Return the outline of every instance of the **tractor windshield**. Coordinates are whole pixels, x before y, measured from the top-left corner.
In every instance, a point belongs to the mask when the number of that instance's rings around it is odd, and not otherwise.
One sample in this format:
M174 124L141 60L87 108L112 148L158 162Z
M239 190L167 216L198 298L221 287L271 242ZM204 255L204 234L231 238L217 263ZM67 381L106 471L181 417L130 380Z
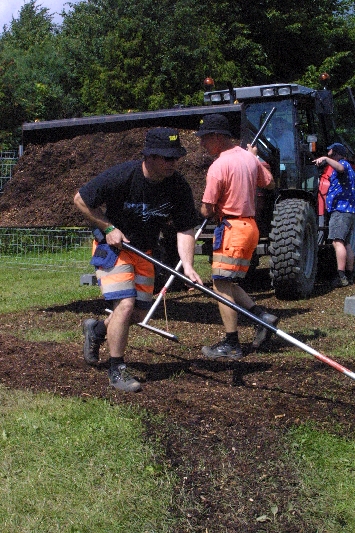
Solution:
M265 119L274 106L276 110L264 132L264 135L268 140L272 144L280 150L280 163L295 163L295 156L294 119L292 115L292 100L285 100L283 101L270 101L250 104L246 106L246 114L249 121L258 129L261 127Z
M278 148L280 155L280 171L281 181L278 185L283 188L292 188L296 187L298 177L297 164L296 164L298 156L297 151L300 144L296 142L295 135L295 122L293 101L291 99L283 100L279 100L248 103L246 106L246 115L248 120L258 131L274 106L276 109L269 123L265 129L264 134L266 138L274 147Z

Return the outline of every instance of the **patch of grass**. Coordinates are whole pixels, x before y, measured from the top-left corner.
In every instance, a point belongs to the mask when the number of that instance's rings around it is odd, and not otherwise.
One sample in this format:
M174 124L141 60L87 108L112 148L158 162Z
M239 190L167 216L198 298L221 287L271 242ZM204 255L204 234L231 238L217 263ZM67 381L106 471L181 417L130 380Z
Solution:
M63 533L94 533L121 531L127 533L161 533L173 530L173 523L168 511L171 501L172 479L165 469L157 460L157 445L150 446L144 442L142 414L130 407L113 406L101 400L64 399L46 394L34 395L23 392L9 391L0 386L0 411L2 419L0 441L0 520L2 533L44 533L59 531Z
M353 504L355 497L355 441L336 436L324 431L319 431L310 425L303 425L293 429L290 433L289 437L294 454L292 460L297 459L299 471L302 482L302 491L304 499L303 512L310 516L306 523L315 524L317 533L328 533L351 532L355 531L355 509Z
M72 269L70 272L38 271L34 269L22 270L17 267L8 266L6 269L2 269L0 277L2 286L0 297L0 305L2 313L15 312L37 307L46 307L54 304L59 305L73 301L98 296L98 288L94 286L80 286L80 276L83 272L78 269Z
M42 341L51 342L70 342L75 341L78 337L78 333L74 331L54 329L50 330L46 329L32 328L34 329L29 330L23 335L20 337L32 342L44 342Z
M0 276L1 284L0 305L2 313L7 313L19 311L37 307L47 307L53 305L61 305L73 301L99 297L100 292L97 286L80 286L80 277L83 273L82 268L73 268L68 271L38 270L34 267L26 269L22 269L17 266L10 265L1 271ZM201 276L206 281L210 279L210 267L207 256L195 256L195 267ZM89 257L88 259L88 269L89 268Z

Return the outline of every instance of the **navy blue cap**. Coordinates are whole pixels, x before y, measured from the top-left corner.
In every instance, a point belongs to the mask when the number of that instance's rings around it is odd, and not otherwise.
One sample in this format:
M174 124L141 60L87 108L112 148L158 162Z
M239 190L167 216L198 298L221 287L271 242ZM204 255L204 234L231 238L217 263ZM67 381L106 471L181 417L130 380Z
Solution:
M347 150L345 146L343 144L339 143L334 143L327 147L327 150L332 150L342 156L346 156L347 154Z

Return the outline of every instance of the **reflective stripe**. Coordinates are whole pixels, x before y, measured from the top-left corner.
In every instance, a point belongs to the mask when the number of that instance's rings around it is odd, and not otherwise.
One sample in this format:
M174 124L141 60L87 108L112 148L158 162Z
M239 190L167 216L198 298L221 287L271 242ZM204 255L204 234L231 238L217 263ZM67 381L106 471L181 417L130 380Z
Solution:
M154 278L140 275L136 275L135 278L136 285L154 286Z
M238 278L242 279L246 276L247 270L225 270L221 268L213 268L212 271L212 279L223 279L227 278L232 279Z
M241 258L237 258L221 255L223 254L213 254L213 263L223 263L229 265L235 265L248 266L248 268L250 264L250 260Z
M115 292L117 291L122 292L126 292L130 290L135 290L134 284L130 283L116 283L112 280L108 280L110 281L104 284L104 280L101 280L101 292L104 294L110 292Z
M152 300L152 294L145 291L141 291L137 290L137 300L149 302Z
M119 264L115 263L117 264L108 272L110 274L123 273L121 274L126 273L133 272L134 270L133 266L129 264Z

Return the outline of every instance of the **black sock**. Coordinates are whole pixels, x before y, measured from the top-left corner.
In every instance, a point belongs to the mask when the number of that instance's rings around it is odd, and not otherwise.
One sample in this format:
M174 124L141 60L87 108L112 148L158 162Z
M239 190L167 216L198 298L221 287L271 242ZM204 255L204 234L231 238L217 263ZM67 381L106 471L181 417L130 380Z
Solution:
M117 370L120 365L124 364L124 360L123 357L110 357L109 360L110 370Z
M227 342L231 344L232 345L239 344L238 330L237 332L226 333L226 338Z
M343 270L338 270L338 273L340 278L344 278L346 277L345 275L345 271Z
M107 331L107 329L103 320L99 320L93 328L93 330L96 336L98 337L105 338Z

